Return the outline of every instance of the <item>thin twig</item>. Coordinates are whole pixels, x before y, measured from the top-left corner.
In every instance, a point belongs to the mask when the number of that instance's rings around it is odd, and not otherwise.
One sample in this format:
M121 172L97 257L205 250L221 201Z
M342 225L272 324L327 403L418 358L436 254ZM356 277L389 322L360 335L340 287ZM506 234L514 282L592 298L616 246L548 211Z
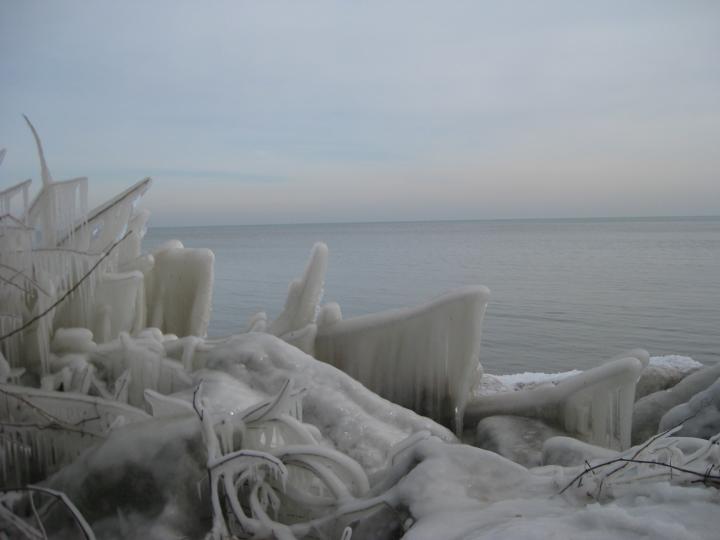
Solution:
M18 275L22 275L25 279L31 283L39 290L45 294L45 295L50 296L48 292L44 290L38 282L29 276L25 274L22 270L18 269L6 264L0 263L0 267L5 268L16 273L10 278L13 279Z
M687 417L680 422L664 431L649 438L646 442L642 444L632 456L632 459L637 458L641 453L658 440L677 431L684 423L693 418L700 412L698 411ZM625 463L609 473L605 476L610 476L625 468L629 463Z
M16 288L22 292L26 294L28 294L30 291L24 288L10 280L1 276L0 277L0 281L2 281Z
M707 471L703 472L696 471L672 465L667 463L649 460L642 460L630 458L617 458L588 468L578 475L558 493L562 494L579 480L587 474L603 467L609 466L618 463L630 464L628 463L653 465L665 467L671 470L682 472L703 478L702 482L707 483L710 481L720 483L720 475L714 475L710 474L713 467L710 467Z
M85 434L93 435L93 432L87 432L76 427L88 420L93 420L93 418L84 419L74 424L66 422L46 411L46 410L32 402L18 393L13 392L0 388L0 393L10 397L24 404L37 412L41 416L48 420L49 424L47 426L55 424L59 427L71 431L76 431ZM0 425L17 426L23 425L32 426L32 424L26 423L20 423L0 422Z
M81 513L68 497L63 492L39 486L32 485L28 485L17 488L0 488L0 493L25 492L40 492L45 494L62 502L70 513L79 529L82 531L85 540L95 540L95 536L91 528Z
M47 534L45 528L36 508L34 501L34 492L31 491L29 495L30 505L40 531L43 536L44 540L47 540Z
M102 261L106 259L117 246L131 234L129 230L121 239L112 244L112 245L108 250L83 276L80 280L67 291L55 302L48 308L28 321L20 327L0 337L0 342L24 330L46 315L72 294L94 271L99 266Z

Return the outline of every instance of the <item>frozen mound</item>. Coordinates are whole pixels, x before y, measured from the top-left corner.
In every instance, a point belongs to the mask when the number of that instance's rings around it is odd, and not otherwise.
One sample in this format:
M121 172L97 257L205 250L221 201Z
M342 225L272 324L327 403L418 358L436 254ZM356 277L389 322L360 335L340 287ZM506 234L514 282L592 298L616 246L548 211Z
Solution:
M671 429L676 426L682 425L681 429L677 431L678 436L695 437L707 439L720 432L720 378L705 390L696 394L686 403L674 407L661 418L658 430L662 432Z
M321 321L315 342L315 357L338 367L374 391L394 402L428 415L446 425L454 425L456 432L461 432L465 405L470 390L474 384L479 365L480 329L490 292L484 287L467 287L444 295L421 307L401 309L343 320L335 306L332 313L321 313Z
M634 406L632 416L633 420L632 437L633 444L638 444L655 435L658 431L660 422L663 416L674 407L688 401L695 395L706 389L720 377L720 363L699 370L689 375L676 385L670 388L646 396L636 402Z
M539 419L585 441L610 448L621 449L629 447L631 438L632 406L634 399L635 385L647 360L647 352L639 350L629 352L627 357L617 358L597 367L581 373L563 378L555 384L544 384L528 389L477 396L473 396L466 409L466 422L476 422L486 417L500 415L520 416Z
M703 475L672 473L668 468L639 463L643 461L667 462L672 454L672 463L694 463L696 472L715 459L712 455L717 447L705 440L705 446L695 452L686 454L661 439L641 450L635 449L622 454L624 462L593 461L594 474L586 471L586 466L564 468L556 467L529 470L492 453L467 446L446 446L430 438L397 457L395 469L405 470L401 478L385 495L407 510L405 538L415 539L560 538L714 538L720 521L715 508L720 499L716 490L699 488L693 482ZM388 472L389 484L401 473Z
M636 388L636 400L650 394L673 387L688 375L702 368L703 364L685 356L671 355L667 356L651 357L648 366L644 369Z

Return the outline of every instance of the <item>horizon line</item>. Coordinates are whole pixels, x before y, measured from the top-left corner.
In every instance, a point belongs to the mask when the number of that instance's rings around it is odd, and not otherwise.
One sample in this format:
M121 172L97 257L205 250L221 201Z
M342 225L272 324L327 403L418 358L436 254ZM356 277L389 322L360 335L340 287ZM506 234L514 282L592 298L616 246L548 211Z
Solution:
M577 217L553 217L479 218L455 219L425 219L391 220L347 221L305 222L271 223L250 223L240 224L236 223L197 225L161 225L155 226L149 225L147 229L173 228L177 229L198 228L245 227L296 226L331 225L357 225L390 224L437 223L497 222L555 222L559 221L574 222L585 221L594 222L629 221L679 221L683 220L694 221L710 221L720 219L720 214L708 214L706 215L664 215L642 216L619 216L615 217L605 216Z

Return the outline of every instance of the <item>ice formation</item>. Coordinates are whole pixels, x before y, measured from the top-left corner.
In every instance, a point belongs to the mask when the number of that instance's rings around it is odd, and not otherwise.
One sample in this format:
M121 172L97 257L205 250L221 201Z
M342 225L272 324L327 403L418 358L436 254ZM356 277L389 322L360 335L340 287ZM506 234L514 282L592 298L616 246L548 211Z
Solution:
M676 434L688 437L709 438L720 431L720 377L706 389L694 395L688 402L676 406L662 416L660 421L658 431L665 431L678 426L683 426Z
M327 267L328 247L322 243L317 243L312 250L310 260L302 278L295 280L290 283L284 311L268 326L267 332L291 341L296 339L293 334L310 334L309 347L299 347L307 352L313 352L311 347L316 331L314 324L317 310L322 297L325 273Z
M673 387L690 374L702 368L702 364L689 357L674 355L659 357L651 357L648 366L644 369L636 389L636 400L650 394Z
M461 432L466 401L478 374L480 346L480 329L489 297L489 289L479 286L460 289L442 296L429 303L414 309L402 309L344 320L340 318L339 309L332 306L322 314L315 343L315 357L342 369L374 391L394 402L424 413L447 425L453 424L457 432Z
M519 416L498 415L486 417L477 424L474 442L475 446L492 451L526 467L534 467L543 464L542 457L545 440L561 435L565 433L540 420Z
M623 449L630 447L635 386L644 364L637 356L645 357L645 352L634 352L635 356L615 359L585 372L563 379L556 384L511 392L507 392L476 397L469 403L466 412L466 421L497 415L508 415L525 416L544 420L588 442L610 448Z
M662 417L674 407L689 401L692 397L706 389L720 377L720 364L706 367L691 374L669 389L656 392L643 397L636 402L633 409L633 434L632 438L633 444L638 444L657 433Z
M246 334L206 339L211 307L214 255L206 249L187 249L175 239L146 254L141 244L149 214L135 204L151 184L146 178L92 211L87 208L87 178L56 182L49 171L40 137L28 120L38 151L42 187L33 200L28 180L0 192L0 538L119 538L231 540L237 538L548 538L552 537L627 538L713 538L719 526L720 451L717 429L718 365L700 370L689 358L648 358L646 351L633 350L584 373L485 375L479 362L480 328L490 292L480 286L455 290L419 307L345 319L336 303L320 305L329 250L316 243L303 276L290 284L285 309L272 321L262 312L251 319ZM663 389L634 402L637 382L645 377L644 390ZM494 452L462 444L450 428Z

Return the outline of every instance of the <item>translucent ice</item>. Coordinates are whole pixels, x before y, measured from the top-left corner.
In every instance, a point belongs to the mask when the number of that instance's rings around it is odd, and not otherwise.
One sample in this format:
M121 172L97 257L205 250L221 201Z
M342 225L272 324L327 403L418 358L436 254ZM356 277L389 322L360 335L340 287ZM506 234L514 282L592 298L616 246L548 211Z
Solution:
M453 425L459 433L462 429L463 412L468 395L478 373L479 361L481 326L489 295L488 288L478 286L464 288L451 292L417 308L407 308L338 321L339 310L333 308L333 317L325 313L321 319L326 323L319 327L315 343L315 357L338 367L374 391L394 402L428 415L446 425Z
M582 373L560 380L557 384L516 391L476 397L468 405L466 411L466 421L476 421L484 417L496 415L507 415L526 416L544 420L588 442L609 448L624 449L630 446L633 407L635 386L642 369L642 361L635 357L614 359L605 364Z

